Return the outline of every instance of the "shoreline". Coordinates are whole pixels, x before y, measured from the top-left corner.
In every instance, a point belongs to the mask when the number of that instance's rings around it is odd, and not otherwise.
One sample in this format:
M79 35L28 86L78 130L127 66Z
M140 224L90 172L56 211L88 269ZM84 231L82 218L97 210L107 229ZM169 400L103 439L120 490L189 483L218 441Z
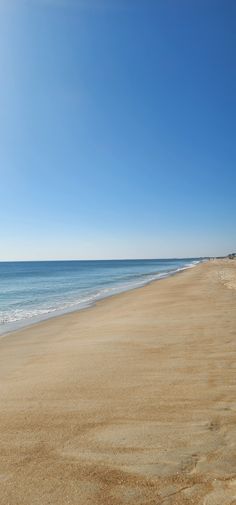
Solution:
M173 271L174 272L160 273L162 277L149 280L143 284L118 291L116 293L103 296L91 302L82 302L81 308L76 308L69 310L62 310L54 311L57 313L52 312L46 317L42 317L36 318L32 317L32 322L24 322L15 328L14 329L15 323L5 323L10 324L14 327L11 328L5 332L5 330L2 334L0 330L0 340L7 337L7 336L27 328L33 327L44 322L46 322L52 319L59 318L72 314L93 308L100 302L109 298L118 296L128 292L134 291L138 289L141 289L148 285L168 278L184 272L189 269L194 268L198 265L206 262L210 260L201 259L195 264L190 264L188 265Z
M101 300L93 307L50 319L8 334L0 342L0 424L1 478L0 499L1 505L66 505L150 505L234 505L236 493L236 404L235 363L236 341L236 261L215 260L204 263L157 282Z

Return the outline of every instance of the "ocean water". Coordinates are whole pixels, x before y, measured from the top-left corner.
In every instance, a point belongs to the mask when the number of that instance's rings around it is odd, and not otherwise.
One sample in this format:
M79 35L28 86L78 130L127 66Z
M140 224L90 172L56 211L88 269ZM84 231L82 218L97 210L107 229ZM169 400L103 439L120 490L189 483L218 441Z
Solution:
M192 259L148 260L73 261L16 262L0 262L0 335L8 332L51 317L90 306L98 300L120 292L140 287L150 282L176 273L184 269L192 267L202 260L193 257Z

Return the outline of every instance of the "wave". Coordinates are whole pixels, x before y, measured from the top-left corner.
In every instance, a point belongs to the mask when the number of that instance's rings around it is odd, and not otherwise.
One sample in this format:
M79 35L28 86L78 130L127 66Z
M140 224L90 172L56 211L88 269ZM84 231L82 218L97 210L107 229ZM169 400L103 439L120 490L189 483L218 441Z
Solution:
M98 289L93 288L92 291L78 295L66 300L58 300L45 306L25 308L17 308L7 311L0 311L0 334L1 334L53 317L89 307L93 305L98 301L107 297L144 286L156 280L159 280L176 274L187 269L193 268L203 260L194 260L189 263L184 264L176 268L166 268L165 271L154 271L146 273L132 274L125 274L113 277L113 280L108 283L104 286ZM114 284L108 286L112 281Z

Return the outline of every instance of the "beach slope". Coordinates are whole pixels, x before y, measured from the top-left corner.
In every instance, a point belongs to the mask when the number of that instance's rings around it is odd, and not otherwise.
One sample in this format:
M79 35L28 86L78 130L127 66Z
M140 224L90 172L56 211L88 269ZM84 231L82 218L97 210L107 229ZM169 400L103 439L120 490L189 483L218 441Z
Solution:
M169 278L154 282L148 286L101 301L93 308L49 320L0 339L0 505L180 505L236 505L236 260L217 260L204 263Z

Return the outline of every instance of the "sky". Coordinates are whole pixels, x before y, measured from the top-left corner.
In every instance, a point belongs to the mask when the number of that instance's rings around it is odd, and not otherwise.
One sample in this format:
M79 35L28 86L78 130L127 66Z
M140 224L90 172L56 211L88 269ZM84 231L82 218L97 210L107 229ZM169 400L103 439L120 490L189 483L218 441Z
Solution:
M147 258L187 257L224 255L236 249L236 2L232 0L0 0L0 260Z

